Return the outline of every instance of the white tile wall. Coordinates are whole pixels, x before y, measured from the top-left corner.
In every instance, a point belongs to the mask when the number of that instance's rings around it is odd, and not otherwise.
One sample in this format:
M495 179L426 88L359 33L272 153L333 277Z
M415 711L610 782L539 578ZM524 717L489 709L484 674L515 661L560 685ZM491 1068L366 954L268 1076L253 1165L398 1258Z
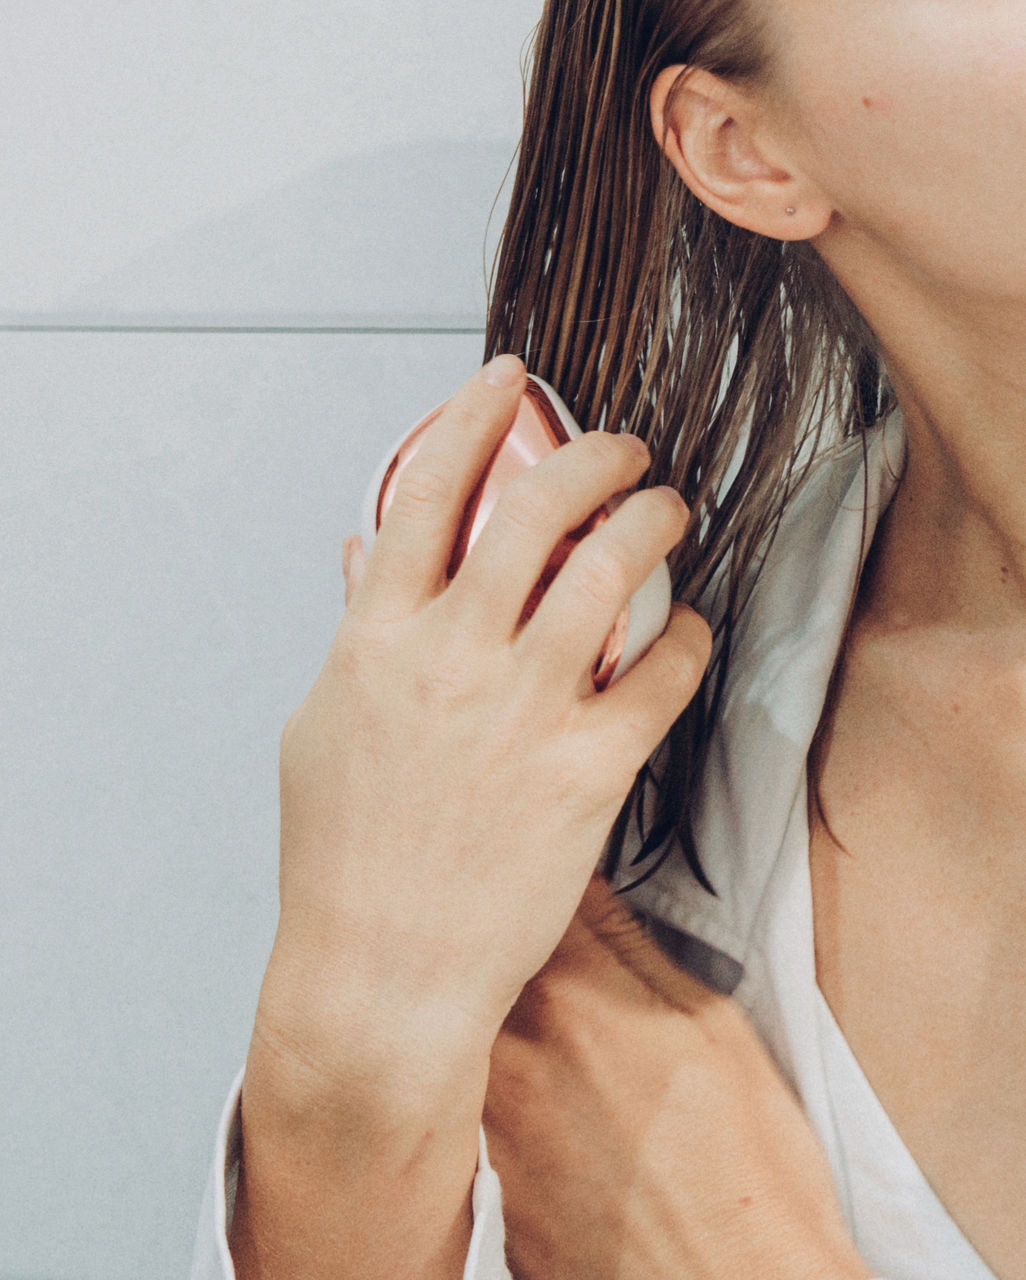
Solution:
M319 669L342 608L341 541L359 528L358 505L373 465L396 436L459 386L481 361L478 336L0 335L0 412L6 448L0 490L3 609L0 618L0 714L4 747L0 857L0 1274L83 1280L167 1280L184 1275L222 1096L243 1057L276 910L277 752L280 729Z
M10 0L0 50L0 313L0 592L0 733L5 744L0 803L0 1277L45 1280L171 1280L185 1273L221 1097L242 1058L275 917L278 733L318 669L342 606L339 544L356 527L359 497L382 448L478 367L483 345L476 330L484 320L484 251L488 214L516 145L521 109L520 51L542 3L333 0ZM222 328L403 328L403 335L197 332ZM10 332L18 326L177 329L183 332ZM505 210L501 200L489 235L488 266Z
M520 52L540 13L540 0L483 5L477 0L393 0L387 7L351 0L15 0L5 6L0 65L0 323L59 317L108 321L124 312L137 317L328 317L339 323L370 315L479 315L484 303L480 261L487 216L515 147L522 112Z

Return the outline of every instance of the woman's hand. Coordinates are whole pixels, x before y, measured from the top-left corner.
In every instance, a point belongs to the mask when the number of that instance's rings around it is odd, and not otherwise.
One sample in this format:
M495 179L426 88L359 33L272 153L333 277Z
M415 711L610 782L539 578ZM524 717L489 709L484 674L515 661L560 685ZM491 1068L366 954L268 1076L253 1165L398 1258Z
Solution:
M450 584L446 572L466 501L514 417L525 383L524 365L505 356L462 388L428 431L399 484L368 558L351 546L346 612L314 688L285 727L281 751L281 914L254 1025L242 1094L243 1158L230 1245L239 1277L449 1278L461 1275L470 1233L470 1198L491 1048L509 1008L564 934L634 777L697 689L710 652L709 629L691 610L677 609L663 637L615 686L597 695L589 672L623 605L685 532L686 510L676 494L636 492L575 548L525 626L520 615L556 544L611 496L635 486L648 464L647 449L625 436L588 433L511 482Z
M338 1009L350 1039L361 1011L378 1035L433 1050L449 1036L491 1042L524 983L542 965L567 927L634 776L694 694L709 656L709 629L691 610L677 609L666 633L632 671L603 694L595 694L588 672L624 603L683 535L688 512L668 490L636 493L576 547L526 626L518 626L521 612L556 543L612 495L635 486L649 462L646 448L631 437L589 432L511 483L450 585L445 573L465 502L514 415L526 379L517 358L502 357L505 385L492 385L483 373L471 378L432 427L401 480L369 557L352 563L346 612L322 672L282 737L281 915L272 971L293 988L298 967L323 1019Z
M485 1116L490 1155L502 1181L509 1263L516 1280L551 1280L555 1277L626 1280L863 1280L871 1274L856 1253L837 1206L827 1161L793 1094L787 1089L739 1006L682 973L662 954L604 882L594 878L567 935L541 973L527 985L494 1047Z

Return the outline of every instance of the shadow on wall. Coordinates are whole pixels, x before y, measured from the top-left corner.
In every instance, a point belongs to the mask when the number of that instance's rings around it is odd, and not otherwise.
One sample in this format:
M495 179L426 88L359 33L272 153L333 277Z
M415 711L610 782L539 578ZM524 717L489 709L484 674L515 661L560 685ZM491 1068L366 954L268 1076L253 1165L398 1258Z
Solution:
M124 267L63 299L60 310L73 323L201 324L449 327L483 325L486 305L485 262L488 272L506 214L510 185L504 178L515 153L516 141L472 141L442 138L401 147L390 147L319 168L221 216L156 243ZM502 190L488 229L487 256L484 245L490 209Z

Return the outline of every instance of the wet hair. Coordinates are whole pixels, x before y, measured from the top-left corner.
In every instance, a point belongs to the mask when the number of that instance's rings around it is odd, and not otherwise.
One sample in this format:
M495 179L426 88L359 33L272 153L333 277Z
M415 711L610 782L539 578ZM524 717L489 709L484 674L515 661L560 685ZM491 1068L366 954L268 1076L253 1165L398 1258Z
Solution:
M649 876L675 846L708 890L689 819L730 664L732 638L767 547L814 451L822 442L862 434L890 410L894 401L872 332L810 244L775 241L730 224L703 205L682 182L652 134L649 93L661 69L675 65L703 69L742 87L757 88L772 83L773 57L769 32L747 0L546 0L525 71L524 120L510 202L490 282L484 359L508 350L557 389L583 428L633 432L649 443L653 458L642 484L676 486L692 511L689 533L669 558L675 599L699 603L715 581L714 655L702 689L638 776L610 836L604 868L611 876L621 868L633 814L641 834L630 860L634 885ZM673 87L667 113L686 80L687 70Z

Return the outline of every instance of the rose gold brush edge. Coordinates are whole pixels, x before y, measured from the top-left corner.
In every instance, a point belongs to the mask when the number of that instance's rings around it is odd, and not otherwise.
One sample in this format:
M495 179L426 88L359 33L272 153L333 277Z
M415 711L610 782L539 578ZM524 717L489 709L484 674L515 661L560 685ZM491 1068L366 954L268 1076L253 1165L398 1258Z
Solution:
M529 375L513 424L496 448L482 476L466 504L447 571L450 581L497 503L500 492L512 478L573 438L558 410L533 375ZM376 530L380 525L391 502L398 479L419 448L424 433L445 409L447 401L417 423L399 445L382 478L376 509ZM598 508L581 526L567 533L554 550L544 572L527 600L520 620L521 626L530 618L545 591L577 543L609 517L606 508ZM597 693L607 688L623 655L630 619L630 604L623 607L594 664L592 678Z

